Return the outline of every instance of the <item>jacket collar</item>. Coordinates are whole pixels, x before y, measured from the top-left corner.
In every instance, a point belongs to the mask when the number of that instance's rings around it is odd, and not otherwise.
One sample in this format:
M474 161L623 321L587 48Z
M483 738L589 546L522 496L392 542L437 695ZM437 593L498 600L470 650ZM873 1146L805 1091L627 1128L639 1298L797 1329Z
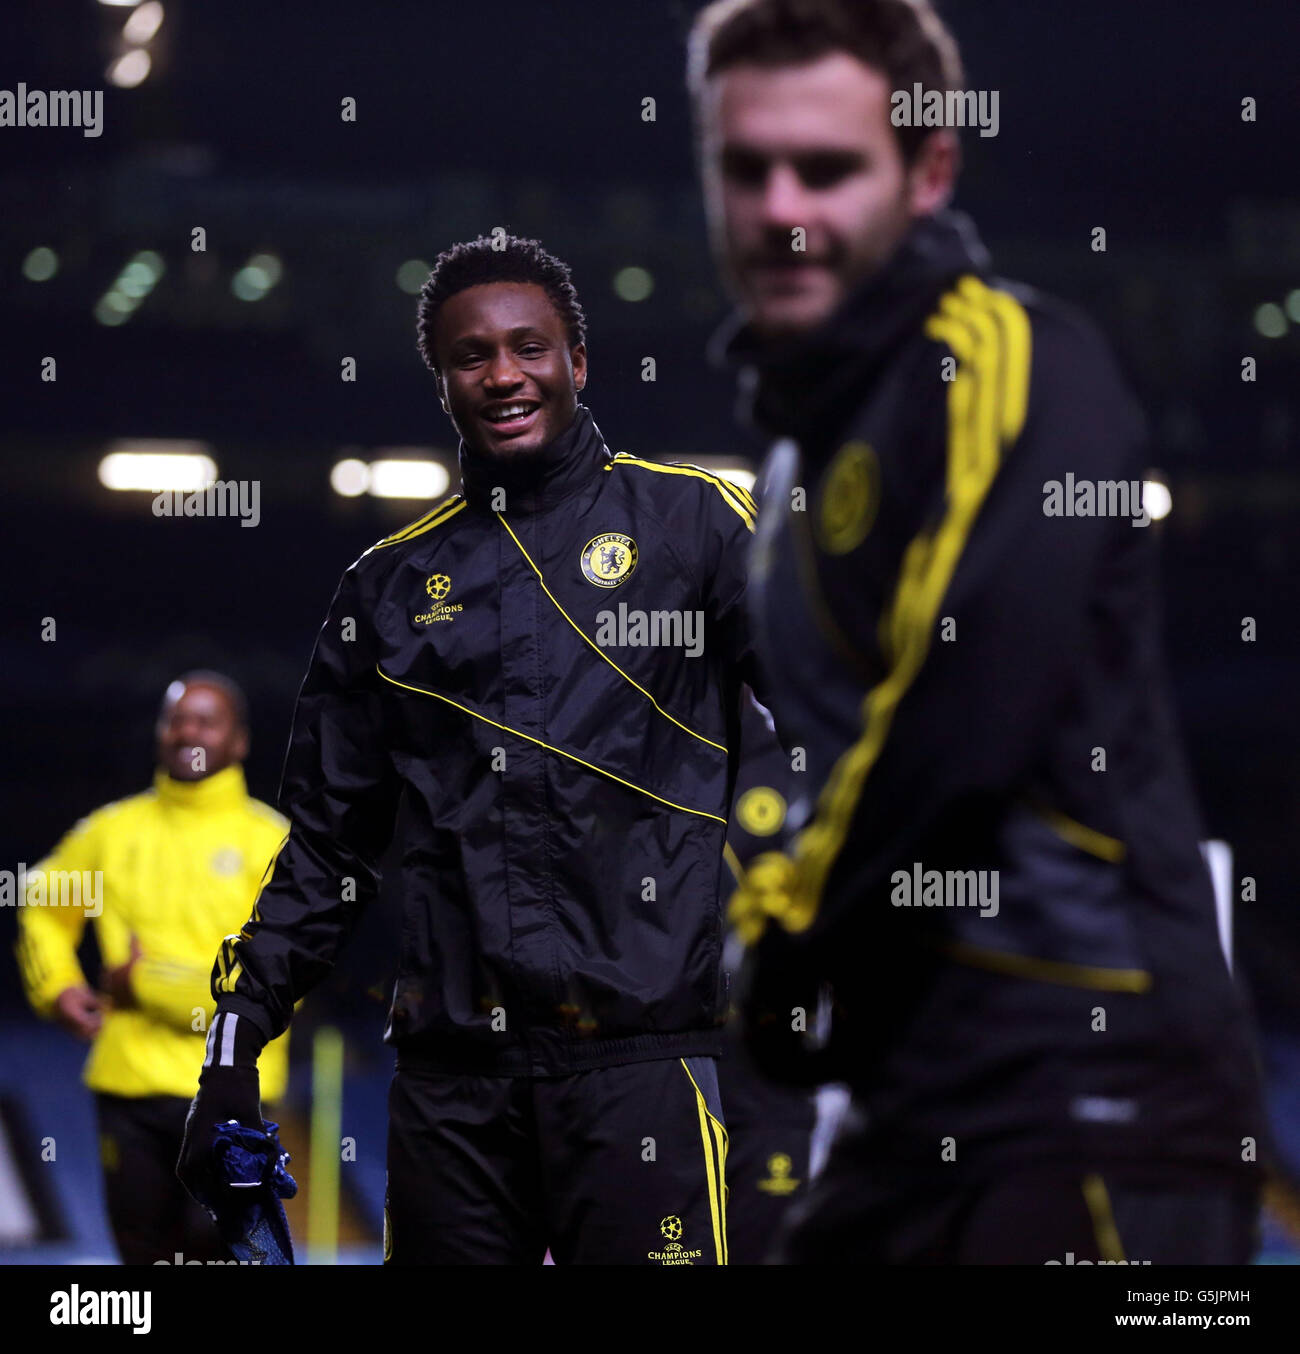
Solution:
M889 262L848 295L839 309L815 330L785 342L765 342L736 315L715 335L710 349L715 361L739 369L741 416L772 436L791 436L802 442L827 434L834 437L862 403L874 377L900 342L919 327L948 286L963 273L986 274L990 261L971 221L959 212L945 211L917 220Z
M471 505L494 512L499 504L492 502L495 489L505 490L505 510L512 512L537 512L551 506L578 490L612 457L588 408L580 403L573 421L563 433L535 452L507 460L485 457L471 451L462 439L458 453L464 495Z
M244 773L241 764L235 763L200 780L189 782L176 780L161 769L155 770L154 789L159 799L171 805L202 810L212 810L234 807L246 800L247 792Z

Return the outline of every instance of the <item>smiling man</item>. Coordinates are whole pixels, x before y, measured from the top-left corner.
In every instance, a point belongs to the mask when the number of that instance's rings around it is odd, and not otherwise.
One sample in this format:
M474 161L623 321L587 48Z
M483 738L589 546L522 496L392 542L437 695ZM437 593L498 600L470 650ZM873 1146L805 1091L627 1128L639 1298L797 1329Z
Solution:
M243 919L287 826L275 811L247 794L242 767L250 745L245 697L234 681L214 671L194 671L177 678L166 689L155 730L156 772L152 789L94 810L67 834L38 868L101 878L99 913L80 907L22 907L17 951L27 994L34 1008L92 1046L83 1080L95 1094L109 1219L124 1264L227 1257L212 1223L181 1189L173 1170L204 1054L204 1042L213 1007L208 985L212 948ZM93 919L104 968L96 991L83 974L76 954L87 919ZM279 1040L264 1056L268 1099L279 1098L287 1081L287 1040Z
M203 1171L213 1124L231 1117L257 1124L257 1050L288 1025L294 1001L322 978L378 886L378 866L403 803L403 941L386 1038L398 1051L389 1103L387 1263L540 1263L548 1246L558 1263L725 1264L725 1142L714 1069L725 1005L720 979L723 855L741 681L751 678L744 615L744 554L756 517L749 493L697 468L611 455L579 394L587 383L586 323L566 267L533 241L503 238L459 244L440 256L421 294L418 345L459 437L462 491L366 552L344 575L299 697L281 796L293 829L247 926L221 950L213 980L220 1013L182 1167L188 1181ZM667 645L601 645L598 616L613 605L700 614L703 652Z

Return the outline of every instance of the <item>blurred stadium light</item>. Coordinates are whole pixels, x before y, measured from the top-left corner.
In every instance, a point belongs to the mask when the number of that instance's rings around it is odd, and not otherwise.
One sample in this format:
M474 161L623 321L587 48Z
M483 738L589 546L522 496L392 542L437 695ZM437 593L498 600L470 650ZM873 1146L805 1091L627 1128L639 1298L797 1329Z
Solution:
M217 466L203 442L173 442L145 439L131 442L119 441L111 443L99 465L99 481L107 488L118 491L135 490L154 492L165 490L193 491L202 487L216 478Z

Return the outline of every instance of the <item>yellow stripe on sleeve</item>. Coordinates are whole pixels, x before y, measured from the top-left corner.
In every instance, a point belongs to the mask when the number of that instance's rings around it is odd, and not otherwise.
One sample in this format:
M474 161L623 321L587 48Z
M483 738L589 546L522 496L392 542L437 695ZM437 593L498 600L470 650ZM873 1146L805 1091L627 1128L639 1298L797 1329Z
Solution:
M894 600L881 622L882 647L890 667L884 679L869 691L862 708L863 735L838 759L819 798L815 819L796 839L789 889L779 910L766 909L790 932L805 931L815 918L827 878L840 853L867 777L881 755L899 704L925 663L939 610L977 516L998 471L1001 451L1020 433L1027 406L1031 348L1029 320L1022 307L1006 294L994 292L974 277L967 277L942 298L938 311L925 324L926 335L946 344L958 359L958 370L948 394L948 445L945 514L938 528L915 537L904 553Z

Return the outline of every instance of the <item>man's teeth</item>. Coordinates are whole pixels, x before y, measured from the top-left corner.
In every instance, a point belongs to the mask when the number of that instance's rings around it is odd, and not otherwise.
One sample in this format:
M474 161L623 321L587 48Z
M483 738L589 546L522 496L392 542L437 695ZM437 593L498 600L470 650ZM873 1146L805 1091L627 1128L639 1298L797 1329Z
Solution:
M490 417L490 421L497 422L528 415L532 410L530 406L518 404L504 407L494 412Z

